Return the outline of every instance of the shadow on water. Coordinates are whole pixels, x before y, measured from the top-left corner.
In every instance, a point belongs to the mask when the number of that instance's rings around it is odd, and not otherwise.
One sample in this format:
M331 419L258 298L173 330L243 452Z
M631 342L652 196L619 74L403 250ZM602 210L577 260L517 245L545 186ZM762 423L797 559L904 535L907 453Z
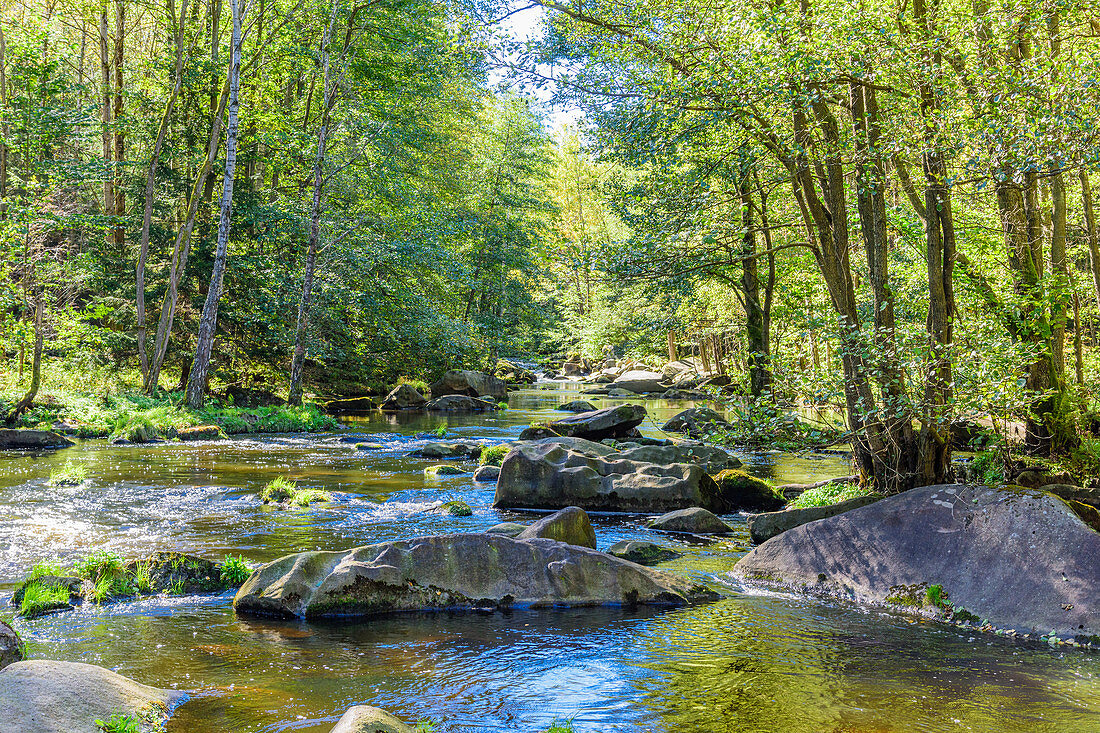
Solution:
M409 720L436 719L440 731L538 731L573 715L577 731L640 733L648 731L884 733L957 731L1091 733L1100 730L1100 657L987 637L972 638L956 629L770 594L745 593L724 578L749 545L743 516L726 517L736 531L726 538L702 539L651 532L640 515L594 515L600 548L622 539L649 539L684 554L661 567L721 589L729 598L706 607L672 610L582 609L398 616L355 623L306 624L238 618L228 596L156 598L15 623L35 657L84 661L108 666L145 683L197 691L168 726L172 733L205 731L326 733L348 705L378 704ZM257 563L302 549L334 549L432 533L482 530L503 520L530 521L531 514L493 510L493 484L474 484L471 473L427 480L423 468L438 462L408 456L445 423L449 438L502 442L514 439L526 425L560 417L554 407L578 396L576 386L543 386L511 395L509 411L478 415L377 414L349 421L337 435L251 437L210 443L115 447L98 440L45 456L0 455L0 588L10 592L32 562L57 556L67 559L104 547L131 556L167 548L216 557L231 551ZM844 457L833 455L760 453L741 456L752 473L783 483L804 483L849 473ZM300 510L265 508L255 494L276 475L333 492L335 501ZM76 487L48 486L49 475L71 464L86 468L88 480ZM647 435L688 403L644 401L654 419L642 426ZM452 517L426 511L445 499L463 499L474 509L471 517ZM356 450L354 442L378 443L377 450ZM623 401L593 398L598 407Z

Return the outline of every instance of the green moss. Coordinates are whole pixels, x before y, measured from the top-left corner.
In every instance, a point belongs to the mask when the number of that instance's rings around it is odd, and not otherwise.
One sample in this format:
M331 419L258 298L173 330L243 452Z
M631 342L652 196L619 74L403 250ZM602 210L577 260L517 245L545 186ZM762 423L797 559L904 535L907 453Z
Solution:
M424 470L425 477L434 477L454 475L460 475L466 472L456 466L445 464L426 467Z
M459 500L453 500L445 503L440 507L441 510L452 516L464 517L473 515L471 507L466 502Z
M869 495L873 493L871 489L862 487L853 483L838 483L834 482L823 486L807 490L790 502L787 508L804 508L828 506L859 497Z
M928 586L925 582L918 584L891 586L890 593L884 600L888 603L896 605L917 608L922 608L927 600Z
M317 489L301 489L296 491L290 501L294 506L303 507L307 507L314 503L327 502L331 501L332 497L328 492Z
M511 449L511 446L503 444L484 448L481 453L479 459L479 465L486 466L484 465L501 466L504 458Z

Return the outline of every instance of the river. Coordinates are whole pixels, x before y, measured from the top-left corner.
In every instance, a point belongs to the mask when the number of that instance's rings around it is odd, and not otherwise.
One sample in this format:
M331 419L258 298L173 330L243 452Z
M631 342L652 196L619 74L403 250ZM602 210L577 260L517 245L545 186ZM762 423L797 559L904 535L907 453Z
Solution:
M621 539L649 539L685 554L660 568L694 577L727 596L711 605L670 611L593 609L403 615L352 623L283 622L237 617L231 595L147 599L13 622L34 657L98 663L147 684L193 691L166 728L169 732L326 733L348 706L376 704L409 721L434 720L436 731L540 731L569 718L581 732L877 733L951 731L1094 733L1100 730L1100 655L990 636L890 614L742 588L726 574L749 547L743 516L727 517L737 533L708 542L650 532L639 516L597 515L592 518L601 550ZM422 469L434 463L406 455L426 441L421 434L447 424L449 439L513 440L526 425L562 416L552 408L577 396L576 386L549 384L511 394L507 411L489 415L378 414L349 422L338 434L266 436L205 443L114 446L95 440L45 456L0 454L0 601L5 603L33 562L58 557L66 562L99 548L136 558L157 550L179 550L219 559L228 552L256 563L305 549L335 549L424 534L482 530L498 522L535 516L492 509L493 484L474 484L470 475L425 479ZM807 482L849 473L841 455L742 454L751 473L780 483ZM286 512L265 506L256 498L261 486L278 475L333 492L334 502ZM90 480L77 487L46 486L50 473L70 464L85 466ZM646 400L652 419L642 431L657 436L657 425L689 404ZM441 499L464 499L473 509L473 517L451 517L423 511ZM357 451L355 440L382 443L382 451Z

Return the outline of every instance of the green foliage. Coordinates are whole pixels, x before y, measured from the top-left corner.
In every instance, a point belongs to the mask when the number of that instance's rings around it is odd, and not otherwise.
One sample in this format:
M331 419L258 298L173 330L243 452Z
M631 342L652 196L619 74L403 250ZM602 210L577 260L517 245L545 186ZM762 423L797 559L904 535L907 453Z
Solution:
M223 583L230 588L240 587L248 578L251 574L251 571L247 564L241 556L234 557L230 555L226 555L220 568L220 576Z
M946 599L946 594L941 584L933 584L928 587L926 593L926 597L929 604L943 610L948 610L950 606Z
M134 565L132 573L132 583L137 592L145 594L151 593L153 589L151 574L151 564L148 562L139 562Z
M109 720L105 722L99 719L94 720L95 725L99 727L104 733L140 733L139 723L138 719L128 714L115 713L110 716Z
M103 550L97 550L91 554L83 557L75 562L73 568L77 576L97 583L101 578L123 574L123 562L121 557L115 552Z
M444 423L435 430L434 432L437 437L442 438L446 436L448 429L447 423Z
M65 573L59 561L54 560L50 561L42 561L34 564L27 579L28 582L47 575L56 576L61 576Z
M1005 481L1005 455L1002 449L989 449L981 452L976 455L971 466L975 480L985 485L994 487L1003 485Z
M291 500L297 491L297 487L295 483L282 477L278 477L267 483L262 490L260 496L261 500L265 503L282 503Z
M510 446L506 445L497 445L484 448L479 457L479 465L501 466L504 458L510 450Z
M332 500L331 495L326 491L315 489L298 489L293 495L291 502L294 506L303 507L309 507L312 503L329 502Z
M425 719L417 722L416 727L416 733L435 733L437 722L431 719Z
M749 447L774 448L782 450L796 450L825 447L837 443L842 437L842 432L828 423L811 423L790 412L778 407L767 397L757 398L747 397L731 402L727 407L730 414L731 427L717 430L711 435L711 439L729 445Z
M52 610L69 607L70 595L68 588L60 584L30 582L24 586L24 593L20 603L20 613L27 618L34 618Z
M86 466L79 464L74 464L70 462L60 469L51 473L50 478L47 483L51 486L57 486L72 487L79 486L87 480L88 474L88 470Z
M789 503L788 508L794 509L827 506L862 496L870 495L874 492L869 488L863 487L856 483L846 483L834 482L823 486L810 489L804 492Z
M425 381L421 379L416 379L403 375L397 378L395 387L406 383L411 386L422 395L426 396L430 394L430 385Z
M545 733L576 733L571 719L563 722L554 721Z

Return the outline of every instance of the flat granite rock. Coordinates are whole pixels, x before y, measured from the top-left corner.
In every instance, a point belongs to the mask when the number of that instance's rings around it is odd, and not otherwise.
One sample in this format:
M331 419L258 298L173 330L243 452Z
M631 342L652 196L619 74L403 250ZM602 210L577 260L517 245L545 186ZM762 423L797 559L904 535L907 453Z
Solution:
M7 733L103 733L93 722L97 719L108 720L113 713L127 714L158 724L163 723L175 708L188 697L184 692L146 686L98 666L72 662L33 660L14 663L0 671L0 731Z
M945 614L926 592L929 587L939 586L945 599L955 610L955 617L987 619L994 627L1029 634L1049 634L1096 642L1100 633L1100 535L1079 518L1065 501L1041 490L988 488L960 485L941 485L914 489L835 516L795 527L765 542L739 560L732 574L748 581L837 597L861 603L890 606L900 611L935 616Z
M682 606L717 600L718 594L678 576L652 570L605 553L544 538L520 540L494 534L480 533L431 536L359 547L341 552L304 552L284 557L256 569L234 598L234 608L240 613L290 618L363 617L396 612L453 609L504 609L515 607L633 606L637 605Z

